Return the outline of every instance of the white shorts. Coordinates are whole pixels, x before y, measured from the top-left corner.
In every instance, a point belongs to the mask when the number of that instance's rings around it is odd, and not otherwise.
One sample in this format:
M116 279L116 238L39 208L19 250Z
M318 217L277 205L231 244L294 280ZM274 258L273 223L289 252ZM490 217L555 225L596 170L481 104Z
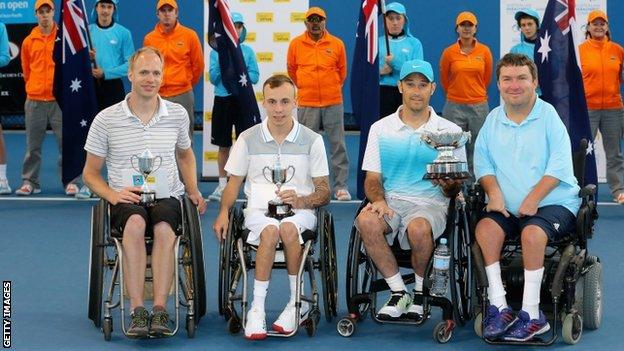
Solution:
M299 238L299 242L303 245L303 240L301 234L306 230L314 230L316 227L317 218L314 210L306 209L298 209L294 210L295 214L280 221L274 218L267 217L265 214L266 210L252 209L244 209L244 225L250 232L247 239L247 243L256 246L260 244L260 235L265 228L270 225L273 225L279 228L280 223L293 223L298 230Z
M406 234L408 224L413 220L417 218L423 218L428 221L431 226L434 240L443 234L446 226L447 206L443 206L416 204L407 200L391 198L386 199L388 205L394 212L393 218L386 218L386 222L392 231L385 236L389 245L393 244L396 237L400 245L401 249L408 250L410 249L408 238Z

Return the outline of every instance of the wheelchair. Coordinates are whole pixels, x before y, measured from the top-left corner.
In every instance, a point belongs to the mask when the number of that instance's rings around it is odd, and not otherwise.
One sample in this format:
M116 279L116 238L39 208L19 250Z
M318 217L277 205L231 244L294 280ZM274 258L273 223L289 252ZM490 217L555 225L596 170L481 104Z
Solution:
M125 290L123 276L122 236L115 227L111 229L109 203L102 199L92 208L91 219L91 233L89 267L88 308L88 316L97 328L101 328L106 341L110 341L113 328L113 319L111 311L119 306L121 315L121 329L126 335L125 310ZM164 335L168 337L176 334L180 326L180 306L186 307L185 327L189 338L193 338L200 319L206 314L206 295L201 225L197 208L188 197L184 196L181 199L182 227L182 234L176 237L174 249L175 263L173 288L175 303L175 326L171 334ZM147 267L150 268L151 238L146 238L147 252ZM149 269L146 273L146 284L153 282ZM144 291L150 293L151 288Z
M431 285L430 276L432 269L432 258L430 260L424 276L423 292L414 296L413 302L423 306L424 314L419 320L404 317L390 321L377 319L377 293L390 290L387 284L379 274L371 258L367 256L366 250L358 230L354 225L350 234L346 273L346 297L349 314L337 322L337 332L344 337L349 337L354 334L357 324L365 319L368 312L376 323L399 324L421 326L431 317L431 306L441 307L442 311L442 321L436 324L433 330L433 339L440 343L447 343L451 338L456 325L462 326L473 317L472 265L470 252L471 234L469 230L469 212L465 202L452 197L449 203L446 227L441 237L446 237L451 251L449 282L450 290L450 298L429 295ZM411 260L411 250L403 250L397 245L392 245L391 249L399 267L409 269L410 273L402 275L404 282L409 285L414 282ZM364 200L356 213L356 218L369 201Z
M483 311L486 311L488 304L487 291L488 283L481 251L476 241L471 246L475 268L476 289L480 302L480 311L476 314L474 328L476 334L490 344L515 344L549 346L557 340L558 321L562 323L562 336L565 343L576 344L580 339L584 328L591 330L599 328L602 316L602 266L599 258L588 253L588 240L592 238L594 230L593 226L598 217L595 198L596 192L596 185L584 185L585 157L588 141L583 139L577 152L573 153L574 173L581 187L579 195L582 202L577 215L575 232L570 233L555 242L548 241L544 264L544 274L540 295L540 307L546 315L546 319L552 320L550 337L544 339L538 336L526 342L491 340L483 338ZM512 240L505 239L500 261L502 278L507 292L508 303L515 311L520 308L523 295L524 275L520 243L518 239ZM473 203L473 208L485 208L485 194L477 184L468 197ZM472 227L476 226L477 217L473 217Z
M319 291L314 272L320 270L324 313L327 322L331 322L337 314L337 285L336 248L334 234L334 224L332 215L323 208L318 208L316 212L317 216L317 227L316 231L307 230L302 233L303 245L302 259L297 276L298 286L300 286L305 270L308 274L311 290L311 296L305 296L303 292L297 295L295 302L297 321L296 325L302 325L299 319L301 302L305 301L311 304L308 318L303 324L310 338L315 335L320 320ZM249 231L243 227L244 220L242 208L234 205L229 214L229 225L227 237L220 245L219 262L219 286L218 299L219 313L228 322L228 331L233 335L239 333L244 326L249 302L247 294L248 286L248 271L255 268L255 254L257 247L246 243ZM278 244L273 269L286 269L282 245ZM282 334L269 330L266 335L276 337L292 337L299 331L296 327L290 334ZM237 304L242 312L237 312ZM314 257L317 252L319 257Z

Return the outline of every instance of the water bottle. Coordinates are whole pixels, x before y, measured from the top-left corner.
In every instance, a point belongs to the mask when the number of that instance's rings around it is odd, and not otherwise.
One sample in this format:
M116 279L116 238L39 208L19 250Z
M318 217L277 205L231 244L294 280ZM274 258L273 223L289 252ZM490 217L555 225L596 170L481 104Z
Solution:
M435 296L442 297L446 296L447 287L449 279L449 269L451 252L447 245L447 239L442 238L439 245L434 249L433 268L431 276L432 285L430 291L430 295Z

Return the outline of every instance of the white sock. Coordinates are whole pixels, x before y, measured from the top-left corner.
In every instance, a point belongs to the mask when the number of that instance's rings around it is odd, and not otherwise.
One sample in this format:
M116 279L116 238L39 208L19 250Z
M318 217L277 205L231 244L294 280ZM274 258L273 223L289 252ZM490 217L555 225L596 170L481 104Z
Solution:
M391 291L394 292L407 291L407 289L405 285L401 275L400 272L399 272L394 275L388 278L384 278L390 288Z
M0 164L0 179L6 179L6 171L7 165L5 164Z
M268 288L269 284L269 281L260 281L255 279L254 282L253 295L252 308L256 307L257 308L262 311L266 310L265 309L265 302Z
M506 292L502 282L501 271L499 261L485 267L487 277L489 285L487 289L488 297L491 305L496 306L499 310L499 311L507 307L508 307L506 299Z
M415 280L414 291L418 292L422 292L423 288L423 284L424 278L415 273Z
M219 187L225 188L224 187L226 186L227 182L227 177L219 177Z
M530 319L539 319L539 309L540 295L541 281L543 276L544 268L542 268L535 270L530 271L525 269L524 272L524 288L522 306L522 310L529 314Z
M290 288L290 297L289 304L294 304L296 299L296 285L297 275L288 275ZM304 285L304 281L303 278L301 282L300 295L303 293Z

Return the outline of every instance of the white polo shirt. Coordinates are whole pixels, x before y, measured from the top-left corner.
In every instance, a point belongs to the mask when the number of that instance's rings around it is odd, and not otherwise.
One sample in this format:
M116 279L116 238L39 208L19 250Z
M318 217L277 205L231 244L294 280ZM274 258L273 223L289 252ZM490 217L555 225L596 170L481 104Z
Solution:
M302 125L293 118L294 126L281 145L276 142L268 130L267 119L243 132L232 147L225 169L229 174L247 177L245 182L244 189L246 197L250 197L252 184L271 184L263 175L264 166L273 167L279 153L281 166L286 168L292 165L295 169L294 177L287 184L295 187L298 196L305 196L313 193L315 189L312 178L328 176L329 172L324 144L321 135Z

